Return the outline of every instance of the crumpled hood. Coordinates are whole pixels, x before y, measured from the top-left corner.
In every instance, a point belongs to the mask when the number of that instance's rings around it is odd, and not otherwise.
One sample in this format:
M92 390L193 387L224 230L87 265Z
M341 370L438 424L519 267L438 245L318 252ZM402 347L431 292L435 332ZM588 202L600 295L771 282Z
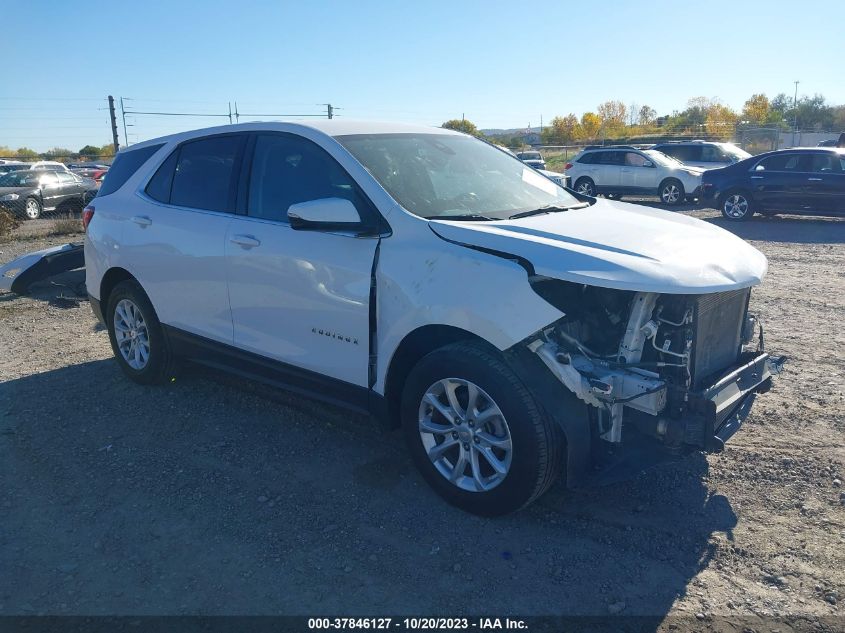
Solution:
M599 199L595 204L587 208L510 220L483 222L430 221L430 226L437 235L452 242L518 256L530 262L538 275L589 285L616 289L675 294L720 292L759 284L767 270L767 261L764 255L745 241L718 226L680 214L641 206Z

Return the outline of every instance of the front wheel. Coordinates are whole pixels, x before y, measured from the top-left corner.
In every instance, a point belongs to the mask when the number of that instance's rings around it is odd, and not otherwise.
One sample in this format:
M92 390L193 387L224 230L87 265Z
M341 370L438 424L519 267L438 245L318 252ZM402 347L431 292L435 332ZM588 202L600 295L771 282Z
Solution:
M402 394L401 413L406 440L414 461L429 485L448 502L468 512L485 516L503 515L527 505L547 490L560 471L563 451L559 431L541 410L521 381L495 351L476 343L464 342L444 347L428 354L411 371Z
M722 214L726 219L733 221L745 221L750 219L754 215L753 201L748 195L743 192L733 191L724 195L720 201L720 206Z
M670 179L661 184L659 192L660 198L663 203L667 205L674 206L682 203L685 199L685 194L683 186L681 182L673 179Z
M27 218L33 220L38 219L41 215L42 207L38 199L31 197L26 199L25 204L25 214Z

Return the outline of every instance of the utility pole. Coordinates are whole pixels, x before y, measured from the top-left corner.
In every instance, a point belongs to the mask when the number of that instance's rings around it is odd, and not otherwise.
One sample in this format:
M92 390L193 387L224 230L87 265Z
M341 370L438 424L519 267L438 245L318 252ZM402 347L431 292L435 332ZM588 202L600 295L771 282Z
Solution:
M333 108L332 104L328 103L327 105L326 103L327 109L327 118L332 120L333 116Z
M794 112L793 131L792 142L792 146L795 147L795 138L797 131L798 112L797 107L797 97L798 85L800 82L796 80L794 83L795 85L794 99L793 104Z
M124 134L124 145L127 146L129 145L128 140L127 130L124 105L123 101L123 97L120 97L120 104L123 124Z
M236 123L239 123L239 115L238 108L236 100L234 103L235 109L235 119Z
M231 100L228 104L229 114L228 112L229 123L231 126L232 122L232 107Z
M117 126L115 109L115 105L113 96L109 95L108 98L110 117L112 133L113 143L113 147L115 154L119 151L119 143Z

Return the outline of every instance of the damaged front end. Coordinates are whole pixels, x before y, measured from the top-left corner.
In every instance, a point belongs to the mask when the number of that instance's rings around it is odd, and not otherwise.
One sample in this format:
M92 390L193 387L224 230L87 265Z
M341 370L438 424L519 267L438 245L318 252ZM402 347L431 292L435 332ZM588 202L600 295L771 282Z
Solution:
M756 394L769 390L773 376L780 372L785 358L771 356L764 351L762 328L755 317L748 314L750 288L697 295L664 294L605 289L533 275L531 285L538 294L565 314L561 319L525 341L527 348L540 359L557 380L588 406L593 434L611 447L631 438L632 432L653 437L671 450L694 449L719 452L745 419Z

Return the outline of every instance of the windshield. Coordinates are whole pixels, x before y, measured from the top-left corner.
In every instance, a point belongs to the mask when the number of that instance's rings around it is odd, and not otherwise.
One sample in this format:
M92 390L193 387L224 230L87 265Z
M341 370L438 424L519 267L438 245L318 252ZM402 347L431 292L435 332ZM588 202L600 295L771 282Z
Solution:
M491 219L505 219L515 214L545 207L566 207L578 205L579 201L561 187L516 159L481 141L467 136L410 133L402 134L349 135L337 138L369 171L397 202L413 214L428 219L444 216L473 216Z
M38 183L38 174L35 174L28 170L23 171L16 171L0 176L0 187L9 187L34 186Z
M657 163L664 166L675 167L679 165L684 165L681 161L658 150L644 150L645 153Z
M724 152L730 156L734 157L738 161L746 159L751 157L751 154L734 145L730 144L723 144L721 147Z

